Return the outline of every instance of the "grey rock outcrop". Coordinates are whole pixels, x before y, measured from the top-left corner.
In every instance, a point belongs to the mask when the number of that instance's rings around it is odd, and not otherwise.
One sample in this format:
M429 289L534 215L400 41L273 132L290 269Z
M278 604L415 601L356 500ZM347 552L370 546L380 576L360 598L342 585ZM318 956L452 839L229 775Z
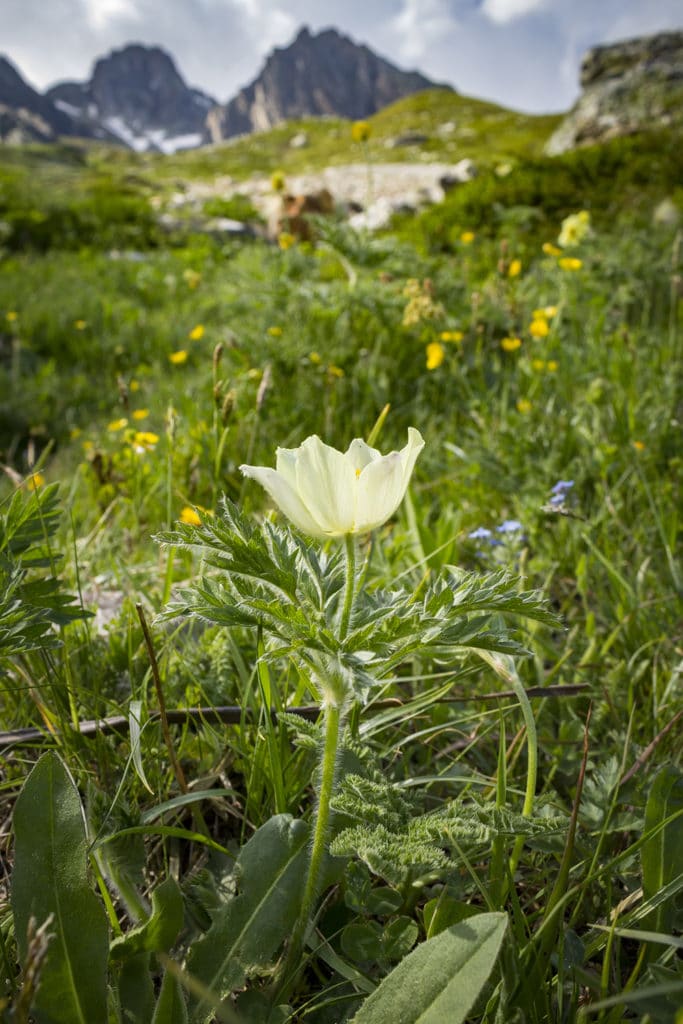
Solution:
M289 46L275 49L268 58L259 76L226 104L212 110L207 120L207 131L212 142L255 131L266 130L287 119L329 115L357 119L368 117L384 106L412 93L434 87L434 83L419 73L402 71L368 49L331 28L314 35L304 27Z
M71 118L82 135L120 142L137 151L154 150L168 152L199 145L205 138L205 122L208 111L214 106L215 100L199 90L187 86L170 56L160 48L131 44L96 61L91 79L87 83L69 82L59 83L48 90L47 96L60 110Z
M546 153L553 155L581 145L588 145L649 128L683 125L683 32L679 31L638 38L588 50L582 62L581 75L582 95L547 143Z

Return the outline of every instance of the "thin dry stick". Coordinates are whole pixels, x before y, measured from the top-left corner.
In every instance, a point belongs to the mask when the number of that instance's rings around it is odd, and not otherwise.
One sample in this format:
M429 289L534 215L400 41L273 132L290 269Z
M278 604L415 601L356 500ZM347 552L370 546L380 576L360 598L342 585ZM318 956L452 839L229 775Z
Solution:
M250 709L237 706L219 706L167 709L163 706L167 723L199 725L238 724L252 720L253 716ZM0 733L0 751L18 744L41 745L55 740L60 733L49 733L34 726ZM79 723L79 732L83 737L92 738L97 735L124 734L128 731L130 723L126 716L117 715L94 720L84 720ZM525 691L530 698L568 697L579 695L590 688L587 684L567 684L547 687L531 687ZM484 694L458 694L435 701L438 705L475 701L490 701L515 697L513 690ZM320 709L318 705L286 707L286 712L314 721L319 717ZM402 707L402 702L395 697L373 702L368 710L375 712ZM151 722L162 716L159 711L151 710L149 716ZM271 708L271 715L275 721L278 717L277 712Z
M170 761L179 787L182 793L187 793L189 788L181 765L176 753L170 731L169 724L158 665L155 652L142 606L138 602L135 606L140 621L147 650L156 691L159 708L159 714L161 726Z
M638 757L632 766L622 777L619 784L622 786L632 778L638 771L649 759L656 748L659 744L668 734L683 716L683 710L679 710L666 726L659 732Z

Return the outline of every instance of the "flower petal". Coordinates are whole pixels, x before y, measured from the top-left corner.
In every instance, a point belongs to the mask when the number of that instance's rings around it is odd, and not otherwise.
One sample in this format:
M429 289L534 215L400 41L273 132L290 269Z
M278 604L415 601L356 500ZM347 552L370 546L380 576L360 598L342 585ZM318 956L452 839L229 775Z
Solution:
M340 536L353 531L354 515L354 499L356 480L354 469L343 453L323 443L316 434L305 440L301 446L296 464L296 483L299 497L323 534L330 536Z
M354 471L363 470L367 465L381 457L381 453L367 444L363 439L355 438L350 444L345 454L345 456L353 466Z
M313 536L320 537L326 536L326 532L321 528L311 515L292 486L282 474L272 468L246 465L241 465L240 470L244 476L256 480L267 492L281 511L301 530Z
M367 532L383 524L393 513L399 505L407 486L407 479L404 484L403 463L400 452L393 452L369 464L359 477L354 532L359 533Z
M425 445L424 440L417 429L410 427L408 430L408 443L400 452L403 463L403 473L405 485L404 492L405 493L417 459Z

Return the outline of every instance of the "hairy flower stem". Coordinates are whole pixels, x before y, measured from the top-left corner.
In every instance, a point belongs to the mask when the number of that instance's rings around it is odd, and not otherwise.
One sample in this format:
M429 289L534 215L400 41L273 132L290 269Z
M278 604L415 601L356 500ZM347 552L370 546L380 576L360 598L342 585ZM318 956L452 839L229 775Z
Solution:
M353 535L349 534L345 538L346 567L345 595L339 632L339 639L343 641L347 635L349 626L355 593L356 544Z
M280 1002L289 990L297 975L311 917L319 895L321 871L326 851L326 843L330 817L330 805L336 779L337 755L343 717L341 707L334 705L327 705L324 710L325 718L325 736L321 763L320 790L307 875L299 918L293 932L286 960L280 974L281 984L277 992L277 998Z

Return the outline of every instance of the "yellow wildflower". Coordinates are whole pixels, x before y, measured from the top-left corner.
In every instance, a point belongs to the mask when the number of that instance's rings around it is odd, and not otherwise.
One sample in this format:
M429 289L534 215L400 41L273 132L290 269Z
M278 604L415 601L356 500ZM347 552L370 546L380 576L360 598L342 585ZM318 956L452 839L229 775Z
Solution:
M556 372L558 368L559 364L556 360L548 360L546 368L549 372Z
M273 337L281 337L283 333L282 327L274 325L267 328L267 334Z
M186 505L181 511L179 518L180 522L190 525L197 526L201 524L201 519L195 508Z
M321 355L316 351L314 351L309 354L309 361L313 364L318 366L321 362Z
M517 410L522 414L527 414L531 411L532 407L531 401L525 398L518 398L516 405Z
M543 308L543 313L546 318L552 318L556 316L558 312L558 307L554 305L549 305ZM534 311L534 317L536 314Z
M45 484L45 479L43 475L39 472L35 472L26 480L26 484L29 489L34 491Z
M286 181L284 173L282 170L276 169L271 175L270 183L274 192L284 192L286 185Z
M366 142L369 138L371 134L371 126L367 121L363 120L354 121L351 127L351 135L354 142L361 143Z
M550 242L545 242L542 246L542 250L546 255L551 256L559 256L562 250Z
M194 290L197 287L201 280L201 274L195 270L187 267L183 272L183 278L190 288Z
M445 348L440 342L431 342L426 347L426 369L433 370L441 366L445 358Z
M440 334L441 341L446 342L454 342L458 343L462 341L464 337L464 333L459 330L450 330L448 331L442 331Z
M15 311L8 311L6 314L6 320L11 323L16 322L18 318L18 313Z
M467 245L472 243L475 238L475 234L472 230L467 230L462 232L460 236L460 240L462 243Z
M133 441L134 446L147 450L153 448L159 441L159 435L152 432L143 431L145 432L137 432L134 434Z
M638 451L643 451L646 447L645 443L639 440L635 440L634 442L633 440L633 447Z
M145 419L149 414L149 409L137 409L132 412L132 419L138 421Z
M509 352L513 352L517 350L521 347L522 343L521 339L518 337L513 337L507 336L502 339L500 344L504 351Z
M135 379L131 379L129 383L129 391L132 393L138 392L140 389L140 385L139 381Z
M168 357L170 362L174 365L180 365L184 364L187 360L188 354L186 350L180 350L170 353Z
M278 245L281 250L285 251L292 247L295 244L296 240L294 235L288 232L282 232L278 237Z
M205 328L203 324L198 324L189 332L188 337L190 340L197 341L202 339L205 332Z
M549 325L545 317L535 317L532 321L529 327L529 332L533 337L538 339L546 337L550 331Z
M563 248L578 246L580 243L590 231L590 214L585 209L575 214L570 215L562 221L561 230L558 239L558 244Z
M562 269L571 271L578 270L582 267L582 260L575 257L563 257L558 260L558 264Z
M87 325L87 321L81 319L77 319L74 323L74 328L77 330L82 331L86 329Z
M532 360L531 366L534 371L541 372L546 369L546 364L545 360L536 358Z
M108 431L113 432L118 432L126 428L128 424L128 419L124 417L110 422L107 427Z
M521 273L522 267L522 263L520 259L516 258L510 262L508 270L508 277L513 278L517 276Z
M346 375L343 369L333 364L332 364L327 367L328 374L332 377L338 378L342 378Z

